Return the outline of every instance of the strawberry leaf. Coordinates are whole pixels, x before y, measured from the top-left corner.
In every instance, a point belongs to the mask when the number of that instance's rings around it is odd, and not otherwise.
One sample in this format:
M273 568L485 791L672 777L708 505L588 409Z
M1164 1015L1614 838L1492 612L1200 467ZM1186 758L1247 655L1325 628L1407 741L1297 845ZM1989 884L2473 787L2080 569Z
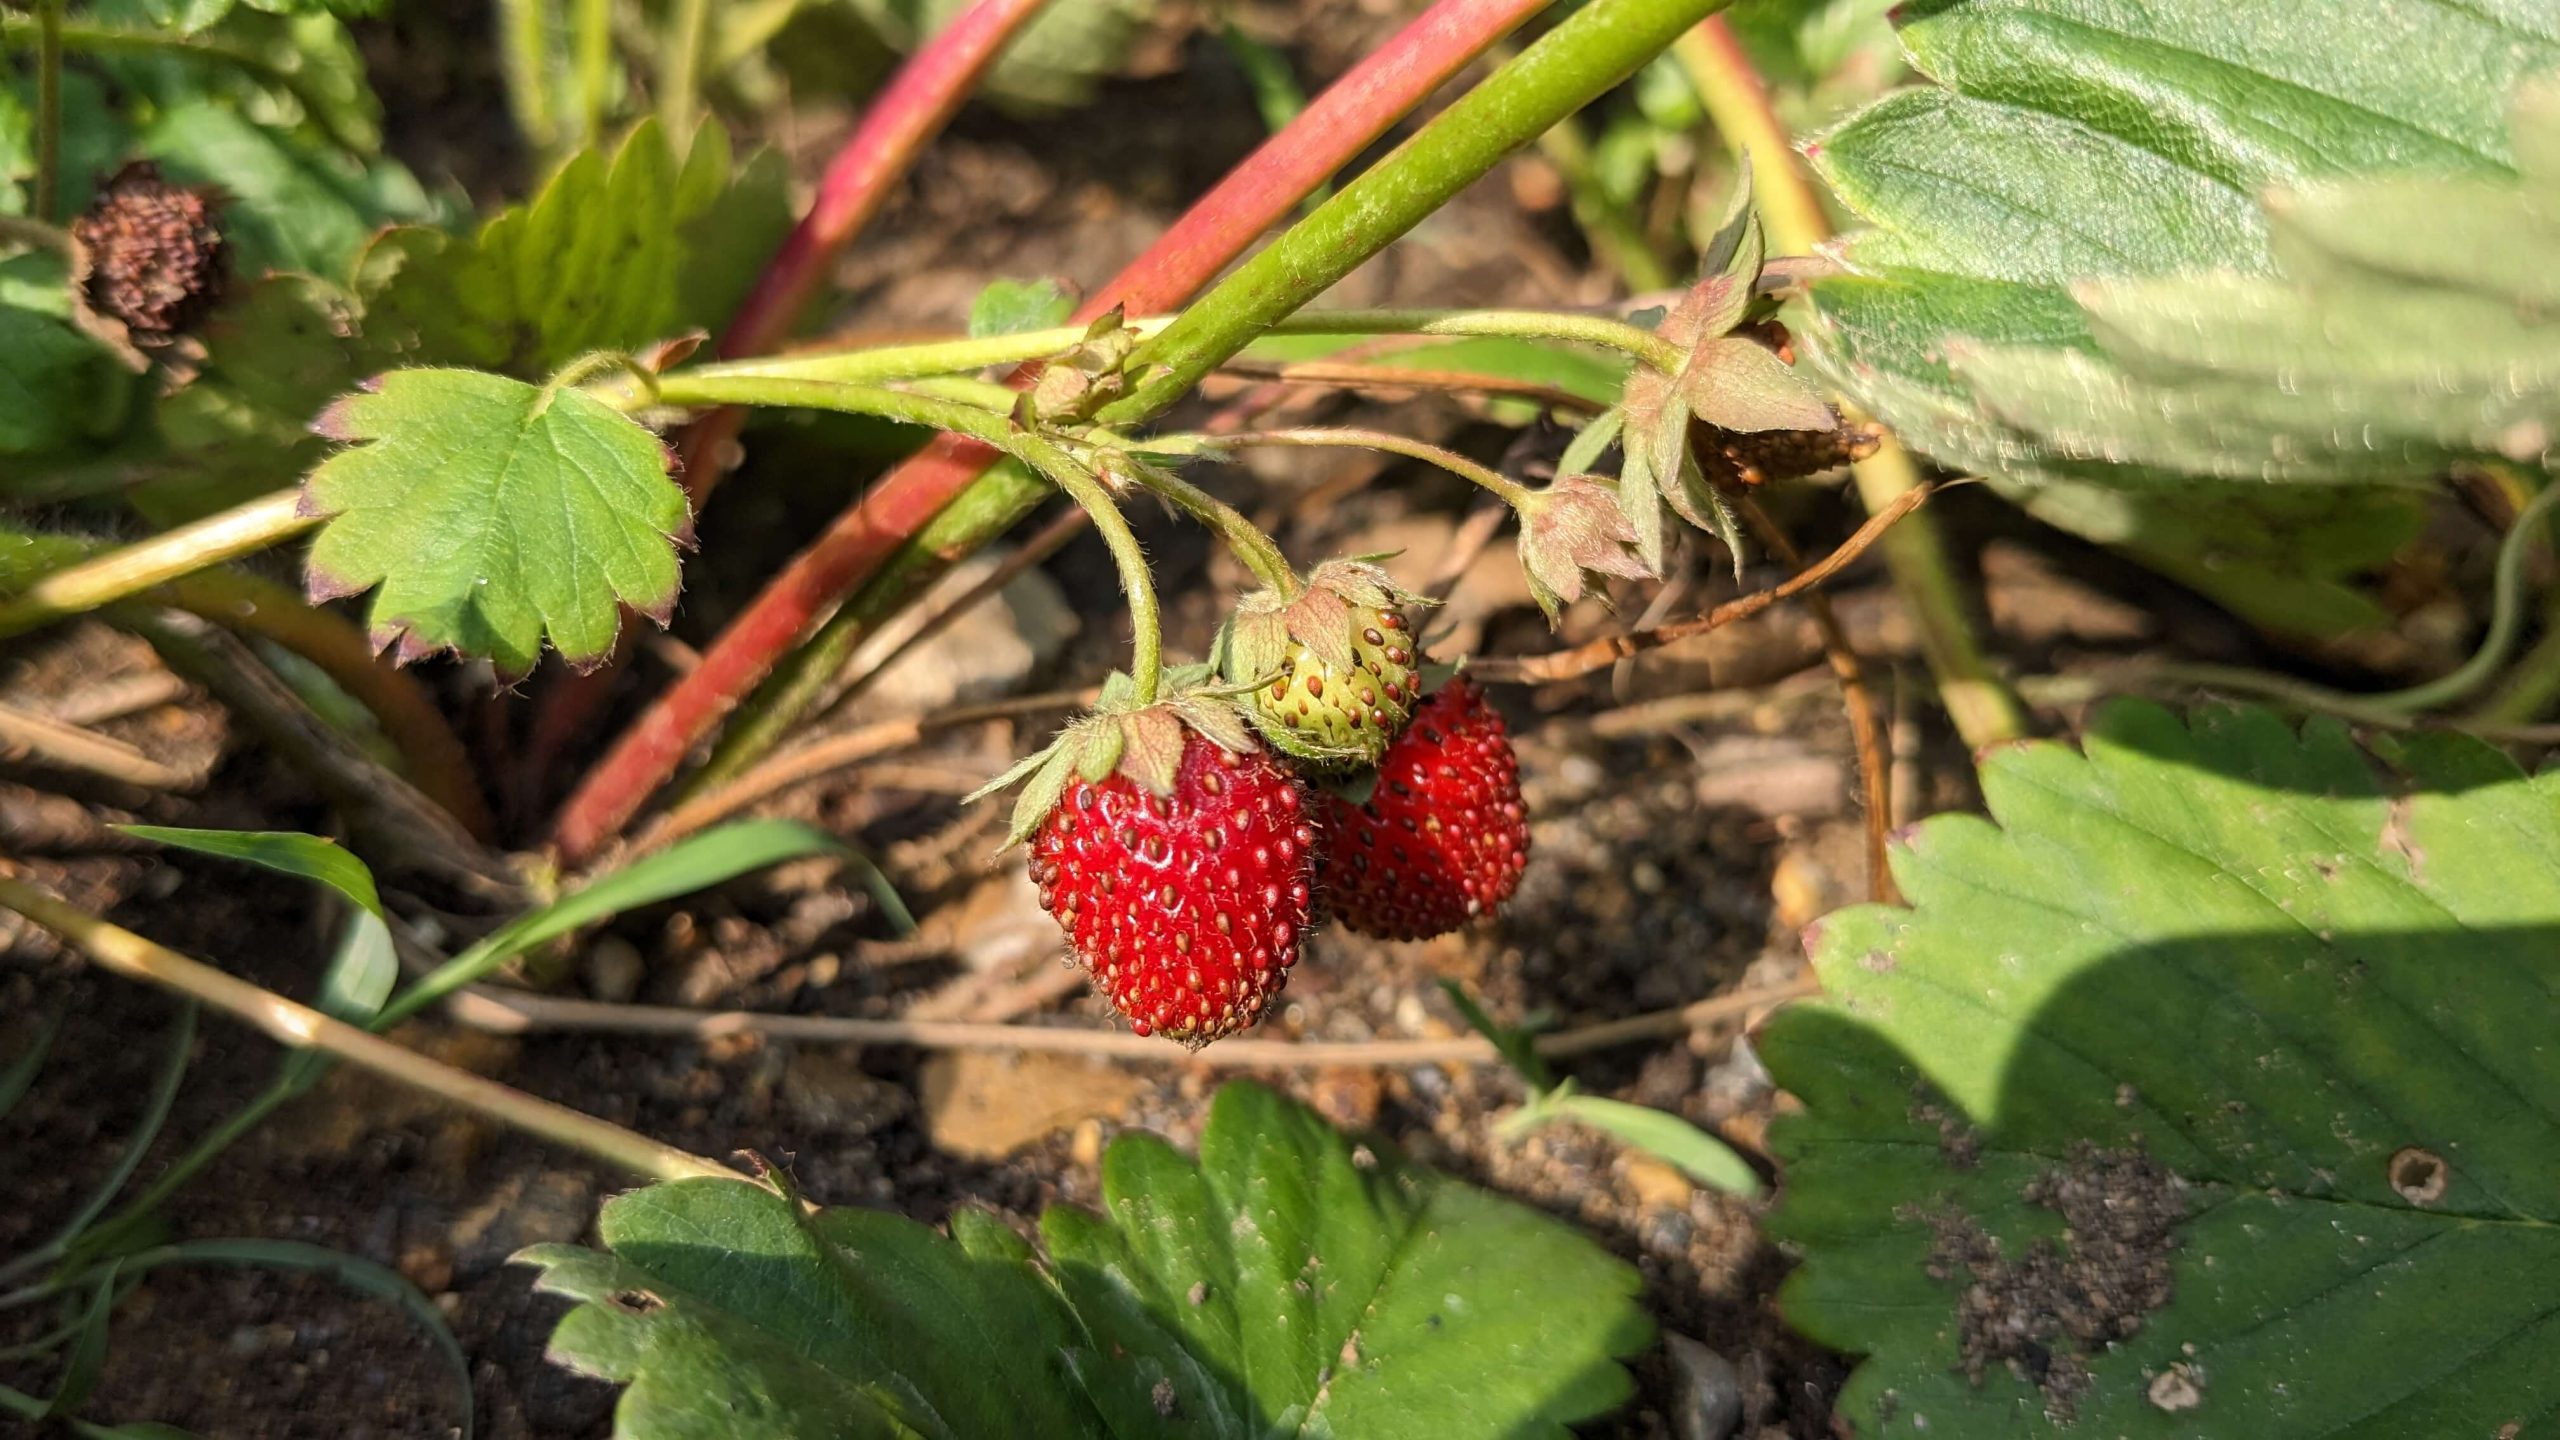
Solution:
M322 433L354 444L321 463L304 483L304 510L328 518L309 554L309 589L320 599L379 588L370 611L376 644L396 644L403 660L445 650L492 659L510 673L530 670L546 637L572 664L601 660L613 644L622 604L664 621L680 588L676 548L689 523L683 491L667 476L667 454L655 435L582 391L548 389L494 375L458 370L402 370L382 377L379 390L348 395L321 418Z
M1123 1136L1104 1159L1104 1214L1057 1206L1041 1222L1047 1261L994 1219L963 1210L946 1237L895 1215L837 1208L806 1215L775 1189L723 1180L674 1181L607 1202L598 1226L609 1253L542 1244L517 1258L542 1270L540 1288L579 1301L552 1337L551 1356L579 1372L627 1384L615 1417L620 1435L745 1434L772 1437L1034 1435L1062 1440L1326 1433L1375 1440L1563 1440L1567 1426L1615 1408L1632 1388L1617 1361L1649 1341L1632 1270L1556 1220L1421 1168L1376 1143L1354 1144L1304 1107L1242 1082L1219 1092L1194 1162L1149 1135Z
M382 364L465 364L530 378L548 375L577 357L598 350L635 350L662 337L723 324L790 222L785 176L769 153L736 168L721 126L701 125L688 152L679 156L653 120L637 126L616 150L584 150L557 171L533 201L498 215L471 238L413 225L378 235L357 262L356 288L365 305L365 341Z
M1840 1420L1862 1434L2046 1434L2050 1415L2091 1436L2490 1436L2560 1399L2560 1331L2549 1323L2560 1267L2560 967L2560 774L2527 775L2495 749L2451 735L2410 735L2370 756L2334 721L2295 729L2261 710L2209 710L2185 721L2153 705L2102 710L2081 751L2043 742L1989 751L1979 773L1991 816L1935 818L1896 849L1894 875L1912 908L1858 907L1819 921L1807 941L1827 999L1781 1012L1763 1028L1761 1055L1806 1110L1771 1130L1785 1179L1772 1230L1806 1258L1780 1297L1790 1319L1818 1342L1866 1357L1839 1398Z

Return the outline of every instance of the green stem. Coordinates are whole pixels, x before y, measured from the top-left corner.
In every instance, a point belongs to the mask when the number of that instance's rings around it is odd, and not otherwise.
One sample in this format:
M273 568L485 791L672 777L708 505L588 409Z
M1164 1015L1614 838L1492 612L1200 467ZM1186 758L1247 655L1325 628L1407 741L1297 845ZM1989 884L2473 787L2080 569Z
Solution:
M273 546L317 525L319 519L299 513L299 491L286 489L54 572L0 604L0 638L8 638L60 618L86 612L237 557Z
M868 384L959 374L1037 361L1061 354L1086 338L1085 327L1073 326L978 338L842 350L808 350L781 357L720 362L690 368L682 374L711 379L752 378L792 379ZM1387 335L1529 338L1585 344L1624 353L1667 371L1678 368L1678 348L1647 330L1610 317L1569 312L1510 310L1401 309L1377 310L1311 310L1274 322L1266 332L1278 335ZM1176 316L1132 318L1128 325L1143 338L1169 330Z
M1270 536L1235 507L1213 495L1168 468L1150 464L1128 466L1127 477L1181 509L1197 521L1215 532L1250 573L1284 599L1296 597L1303 585L1281 549Z
M1196 437L1201 445L1218 448L1270 446L1359 448L1393 454L1428 463L1479 486L1516 510L1532 502L1530 490L1488 467L1450 450L1392 432L1347 428L1315 428L1308 427Z
M1001 449L1048 479L1089 514L1113 555L1128 601L1132 623L1134 701L1139 707L1153 703L1160 687L1161 635L1158 604L1144 552L1106 489L1082 464L1055 443L1018 428L1008 416L962 402L888 388L769 377L727 377L681 372L661 378L657 403L680 407L765 406L819 409L877 416L961 435Z
M575 90L577 101L575 144L582 147L592 142L604 127L611 72L612 46L612 0L577 0L575 15Z
M549 153L558 142L558 121L551 82L552 0L498 0L500 55L506 91L520 132L536 153Z
M250 48L204 36L62 20L60 0L41 0L35 17L0 14L0 41L19 42L33 34L39 50L39 109L43 109L42 86L46 72L43 56L49 44L56 58L51 68L58 88L59 56L64 49L93 54L158 54L232 67L287 91L336 146L362 153L379 147L367 137L350 134L331 120L335 110L328 98L316 90L308 76ZM51 108L59 131L59 98ZM38 117L40 151L44 118ZM40 162L39 185L45 179Z
M0 216L0 246L23 249L42 249L66 256L70 253L72 242L68 230L27 217Z
M1932 517L1912 512L1879 542L1887 567L1908 607L1942 701L1963 740L1976 750L2026 734L2026 715L2016 696L1998 675L1977 636L1965 595ZM1830 234L1827 218L1756 72L1720 17L1705 20L1672 47L1727 141L1751 156L1754 196L1775 254L1810 254ZM1851 467L1860 498L1871 515L1883 513L1922 483L1919 468L1908 451L1889 438L1874 454Z
M1760 216L1774 254L1809 256L1830 233L1828 219L1812 186L1803 182L1795 150L1770 103L1765 85L1722 16L1713 16L1679 38L1670 51L1699 93L1712 122L1729 145L1750 158Z
M1140 347L1135 362L1165 366L1163 374L1101 414L1106 423L1134 422L1162 411L1255 337L1294 313L1395 237L1413 228L1501 160L1631 74L1725 0L1593 0L1453 104L1386 162L1374 167L1233 272L1161 334Z
M58 201L62 118L61 82L64 42L63 0L36 0L36 21L38 28L37 83L37 142L34 217L43 223L56 219Z
M662 49L666 59L659 78L661 117L667 136L679 153L686 153L698 118L701 84L701 58L710 25L712 0L674 0Z

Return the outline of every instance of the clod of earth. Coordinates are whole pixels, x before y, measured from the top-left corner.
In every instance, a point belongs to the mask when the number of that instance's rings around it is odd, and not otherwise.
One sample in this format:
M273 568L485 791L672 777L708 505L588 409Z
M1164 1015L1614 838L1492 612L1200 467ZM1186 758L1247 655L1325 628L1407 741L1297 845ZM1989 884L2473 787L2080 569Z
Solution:
M2176 1227L2185 1217L2184 1182L2141 1149L2103 1150L2084 1140L2074 1147L2067 1165L2046 1171L2024 1186L2020 1197L2062 1217L2061 1239L2037 1238L2015 1259L1971 1216L1952 1211L1930 1218L1935 1236L1928 1264L1932 1278L1967 1281L1957 1307L1962 1364L1968 1377L1978 1384L1993 1364L2003 1364L2042 1391L2050 1418L2069 1421L2090 1384L2089 1359L2138 1332L2147 1316L2166 1307L2172 1298Z

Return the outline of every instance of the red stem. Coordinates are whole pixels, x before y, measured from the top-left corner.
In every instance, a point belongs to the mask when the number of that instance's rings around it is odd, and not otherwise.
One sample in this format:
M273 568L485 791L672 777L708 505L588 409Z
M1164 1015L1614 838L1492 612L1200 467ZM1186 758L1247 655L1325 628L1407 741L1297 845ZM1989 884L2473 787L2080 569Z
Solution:
M663 693L588 774L555 819L552 840L565 864L580 864L614 836L737 704L857 587L996 458L987 447L944 434L884 478L779 575L703 653L702 662ZM1441 0L1338 80L1186 212L1159 240L1083 305L1079 318L1097 317L1117 304L1136 314L1171 310L1187 300L1257 238L1462 68L1544 6L1547 0Z
M838 254L876 215L927 145L947 125L1013 36L1042 10L1048 0L979 0L924 43L880 91L829 163L809 208L767 264L718 341L723 359L768 353L787 337ZM603 704L633 638L628 625L609 662L593 672L560 678L541 697L517 786L531 788ZM729 406L697 418L681 439L679 475L697 512L726 472L746 412Z

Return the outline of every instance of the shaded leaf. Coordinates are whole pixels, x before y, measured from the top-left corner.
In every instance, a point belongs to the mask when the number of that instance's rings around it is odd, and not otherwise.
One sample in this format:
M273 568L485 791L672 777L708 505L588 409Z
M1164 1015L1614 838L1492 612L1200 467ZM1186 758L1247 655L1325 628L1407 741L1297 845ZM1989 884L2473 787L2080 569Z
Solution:
M106 434L122 418L132 381L107 349L73 324L67 278L62 261L52 254L27 253L0 262L0 454L31 454L65 447ZM0 493L5 493L9 481L0 476Z
M377 644L397 643L404 660L447 649L490 658L515 674L530 670L546 639L573 663L593 663L610 652L623 604L665 621L680 585L676 549L690 522L684 492L668 477L668 455L656 436L588 394L464 370L399 370L382 377L378 391L349 395L323 416L325 434L356 443L322 463L305 482L305 510L328 519L309 552L310 587L316 596L348 595L379 587L369 614Z
M2300 1437L2488 1434L2560 1402L2560 1334L2547 1321L2560 1270L2560 1005L2560 773L2529 778L2494 749L2449 735L2413 736L2384 748L2386 771L2330 721L2295 730L2260 710L2204 711L2186 722L2152 705L2103 710L2080 752L2044 742L1989 751L1980 777L1992 818L1943 817L1924 823L1895 854L1894 876L1912 908L1857 907L1822 920L1808 941L1828 999L1779 1012L1760 1037L1771 1071L1807 1108L1771 1132L1787 1181L1771 1228L1807 1257L1782 1294L1790 1319L1820 1342L1866 1356L1839 1401L1860 1433L2039 1434L2063 1414L2091 1435Z
M531 202L502 212L469 238L414 226L390 230L369 245L357 264L355 287L365 305L365 341L384 362L464 364L530 378L548 375L578 357L599 350L632 351L670 335L722 324L790 224L785 176L777 158L762 154L734 168L725 132L704 124L680 157L653 120L637 126L617 148L583 150L560 168Z
M228 103L198 98L162 112L138 137L138 145L174 181L217 189L225 198L219 217L236 250L235 269L242 277L256 277L272 270L340 275L380 224L419 219L426 211L424 199L401 174L388 189L361 164L284 131L256 125Z
M1643 1345L1651 1329L1631 1301L1634 1273L1555 1221L1344 1139L1307 1110L1254 1085L1234 1084L1215 1101L1196 1164L1150 1136L1116 1140L1105 1160L1106 1217L1060 1206L1043 1218L1048 1269L991 1220L963 1212L949 1241L898 1216L838 1209L803 1217L787 1196L736 1181L677 1181L608 1202L600 1227L611 1255L552 1244L520 1257L544 1270L541 1288L581 1301L553 1337L552 1354L575 1369L626 1383L616 1426L628 1435L1164 1437L1293 1433L1446 1439L1551 1436L1622 1401L1629 1385L1614 1359Z

